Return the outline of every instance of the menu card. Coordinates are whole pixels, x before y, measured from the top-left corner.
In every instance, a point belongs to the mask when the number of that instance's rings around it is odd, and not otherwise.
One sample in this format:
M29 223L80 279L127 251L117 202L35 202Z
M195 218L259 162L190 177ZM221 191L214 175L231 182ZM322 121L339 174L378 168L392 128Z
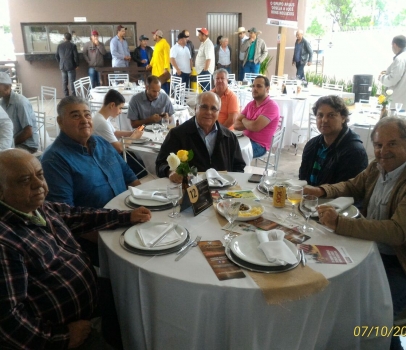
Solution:
M333 264L350 264L354 262L344 247L339 246L337 247L332 246L314 245L300 244L299 249L302 249L304 253L308 263Z
M209 264L220 281L232 279L242 278L246 277L242 270L228 259L225 253L225 248L220 240L216 240L214 241L200 241L198 245Z

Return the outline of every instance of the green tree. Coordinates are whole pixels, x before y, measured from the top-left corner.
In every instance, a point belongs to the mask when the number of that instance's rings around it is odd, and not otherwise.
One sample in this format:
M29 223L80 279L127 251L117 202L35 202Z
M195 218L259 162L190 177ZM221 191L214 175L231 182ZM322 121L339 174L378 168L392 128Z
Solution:
M398 14L396 16L393 21L393 25L397 26L400 25L406 25L406 9L404 9Z
M333 22L338 24L341 30L346 26L347 26L351 18L356 3L351 0L326 0L326 10L330 15L333 20Z
M307 28L306 33L311 34L317 37L320 37L324 35L325 34L325 30L322 25L323 24L320 24L317 18L314 18L312 21L311 25Z

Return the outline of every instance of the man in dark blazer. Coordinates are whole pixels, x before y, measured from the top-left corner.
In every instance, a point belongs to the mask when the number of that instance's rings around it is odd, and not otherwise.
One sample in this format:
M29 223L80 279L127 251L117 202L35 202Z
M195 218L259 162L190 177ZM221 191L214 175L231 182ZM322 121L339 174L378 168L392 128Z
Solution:
M64 33L64 42L58 45L56 53L56 58L59 63L59 67L61 71L62 77L62 86L64 93L64 97L69 96L68 81L69 79L69 86L71 91L71 95L75 95L74 82L76 79L76 70L79 65L79 58L77 48L75 44L71 43L72 37L71 33Z

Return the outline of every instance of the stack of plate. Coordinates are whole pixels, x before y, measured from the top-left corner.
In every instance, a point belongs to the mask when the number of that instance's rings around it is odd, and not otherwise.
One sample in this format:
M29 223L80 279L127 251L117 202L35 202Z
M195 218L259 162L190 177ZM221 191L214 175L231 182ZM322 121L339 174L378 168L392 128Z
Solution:
M163 245L157 245L151 248L144 245L139 235L139 229L142 228L147 229L153 226L158 225L162 225L162 222L149 222L138 225L133 226L126 230L120 237L120 245L126 250L135 254L152 256L153 255L162 255L174 253L178 251L185 245L190 241L190 236L188 230L184 227L178 224L174 228L180 237L179 241L175 242L171 244Z
M275 266L274 264L269 262L263 252L258 248L259 244L256 233L249 233L233 238L231 242L226 247L225 252L228 258L237 265L251 271L266 273L278 273L288 271L298 266L300 262L300 254L296 247L296 245L285 239L284 242L292 251L297 257L297 262L294 264L288 264L283 266L279 265Z
M218 185L216 185L210 186L210 183L209 186L211 188L225 188L236 185L237 182L235 178L232 176L228 174L219 173L221 174L219 174L223 179L227 180L227 183L223 185L222 186L219 182ZM206 173L201 173L203 174L199 174L199 176L201 179L202 180L206 180L207 178Z
M157 200L144 199L136 198L131 195L130 195L125 198L125 204L129 207L133 209L143 206L147 208L152 211L161 211L171 209L173 206L171 201L166 202L156 201ZM166 196L166 189L158 189L157 191L165 194Z

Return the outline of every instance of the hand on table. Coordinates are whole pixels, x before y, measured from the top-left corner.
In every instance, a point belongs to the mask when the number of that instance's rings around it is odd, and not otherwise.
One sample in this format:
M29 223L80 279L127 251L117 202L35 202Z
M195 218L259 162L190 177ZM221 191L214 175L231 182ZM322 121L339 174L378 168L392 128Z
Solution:
M133 210L131 213L131 217L130 219L131 223L135 224L136 223L141 223L149 221L151 218L151 214L150 210L142 206L138 208Z
M155 114L150 117L150 122L155 123L159 123L161 122L161 118L162 118L159 114Z
M89 335L91 331L91 322L86 320L80 320L68 324L67 326L69 330L69 335L70 339L69 341L68 348L75 348L81 345L86 340Z
M130 137L133 139L140 139L143 134L143 130L141 130L135 129L131 135Z
M182 183L183 177L182 175L175 173L177 172L171 171L169 175L169 178L171 182L178 183Z
M303 194L306 195L313 195L317 197L321 197L326 195L326 193L324 189L320 187L309 186L305 186L303 190Z
M338 214L336 211L334 207L327 205L321 205L317 207L317 209L319 218L319 222L323 225L327 226L329 228L335 230L338 224Z

